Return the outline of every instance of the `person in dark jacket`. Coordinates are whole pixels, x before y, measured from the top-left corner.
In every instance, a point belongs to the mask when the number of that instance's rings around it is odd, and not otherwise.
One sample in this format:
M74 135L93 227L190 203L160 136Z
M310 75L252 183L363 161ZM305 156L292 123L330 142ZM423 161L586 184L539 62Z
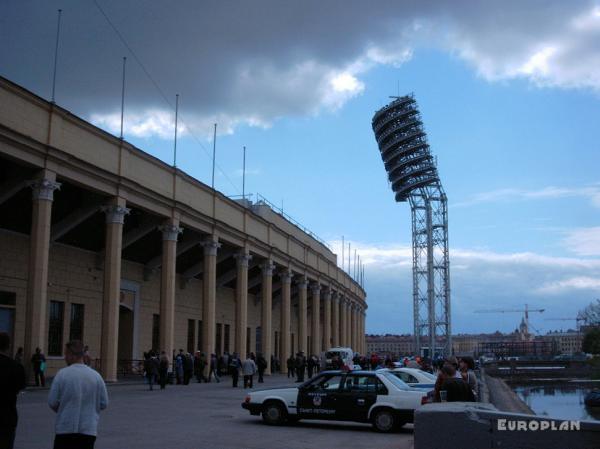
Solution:
M307 361L307 367L308 377L311 378L313 377L313 373L314 373L318 372L318 368L319 362L318 358L314 355L310 355Z
M191 354L187 352L184 356L184 385L188 385L193 375L194 371L194 362Z
M31 360L32 365L35 377L35 382L36 386L40 386L44 387L45 385L45 375L44 377L46 359L40 348L39 347L35 349L35 354L32 355Z
M164 390L168 379L169 365L169 360L167 356L165 351L162 351L160 355L159 362L159 374L160 388Z
M213 376L214 375L216 382L219 383L220 379L217 371L218 361L217 355L214 353L212 353L210 358L210 362L208 378L208 382L211 382L211 376Z
M303 351L299 351L301 352L298 352L295 360L295 368L297 376L297 381L295 382L304 382L304 374L306 366L306 358Z
M456 370L453 365L445 364L441 370L445 374L446 378L443 382L441 387L441 391L446 391L446 400L449 402L471 402L475 401L473 393L467 382L466 382L461 378L455 378Z
M241 367L241 361L235 352L228 357L229 365L229 373L232 377L232 387L236 388L238 385L239 376L239 372Z
M10 336L6 333L0 333L0 448L13 449L18 417L16 404L18 392L26 387L26 379L24 367L13 359L8 353L10 345Z
M292 355L287 359L286 363L288 372L287 374L288 378L293 377L295 377L295 361L293 355Z
M256 362L258 374L258 380L259 384L264 382L263 376L266 369L268 365L266 360L261 353L258 353Z
M144 354L145 358L144 363L144 369L149 387L149 390L152 392L154 383L155 383L158 376L159 366L159 362L153 351Z

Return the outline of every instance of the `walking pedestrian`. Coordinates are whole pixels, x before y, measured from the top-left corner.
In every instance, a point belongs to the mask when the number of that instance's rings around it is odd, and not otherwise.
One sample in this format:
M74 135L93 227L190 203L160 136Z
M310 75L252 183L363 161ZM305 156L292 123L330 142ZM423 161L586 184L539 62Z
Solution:
M261 353L258 353L257 356L256 364L258 373L258 380L259 384L264 382L263 376L266 369L268 365L266 360Z
M221 373L225 373L225 374L229 373L229 363L231 355L226 351L225 351L221 358L222 360L222 365L223 369L219 372Z
M19 347L15 355L14 360L21 365L23 365L23 362L24 352L22 347Z
M179 349L179 353L177 355L175 359L175 370L176 374L177 384L183 384L184 372L184 358L183 349Z
M287 376L288 378L293 377L291 378L295 377L294 362L294 358L295 357L291 356L286 360L287 372Z
M45 370L46 360L44 355L39 347L34 351L36 352L31 356L31 361L34 373L36 386L40 386L45 387L45 374L44 376Z
M86 345L84 348L84 358L83 360L85 365L90 366L91 364L91 358L89 352L89 346Z
M241 367L241 362L236 352L234 352L231 356L226 353L228 357L229 365L229 372L232 377L232 387L235 388L238 386L239 375L239 371Z
M304 374L306 366L306 358L303 351L299 351L301 352L298 352L295 360L295 366L297 377L297 381L295 382L304 382Z
M18 392L26 387L26 377L23 365L17 361L12 359L8 353L10 346L10 336L6 333L2 332L0 335L0 448L5 449L13 449L18 417L16 404Z
M167 356L165 351L162 351L159 360L159 374L160 390L165 389L168 377L169 364L169 360Z
M308 378L312 378L314 369L315 367L315 360L314 355L310 355L308 358L307 365L307 370Z
M217 383L221 382L220 381L220 378L218 374L218 361L217 357L215 353L212 353L210 359L208 382L212 381L210 380L213 375Z
M158 374L159 362L152 350L149 352L144 354L145 358L144 363L144 369L147 380L149 387L150 392L153 390L153 386L156 381Z
M253 388L253 376L256 372L257 367L254 361L248 355L242 365L242 371L244 383L244 388Z
M54 449L92 449L95 443L100 410L107 408L108 398L106 387L102 378L97 372L83 363L84 351L83 345L80 341L74 340L66 344L65 353L65 360L68 366L60 370L54 378L51 387L48 399L49 406L56 414Z
M184 353L183 364L183 369L184 371L183 376L184 380L183 381L184 385L189 385L190 380L193 375L193 359L190 353L186 353L185 355Z
M204 369L206 364L205 362L200 351L196 351L194 358L194 374L196 378L198 383L200 383L204 380L206 383L206 379L204 376Z

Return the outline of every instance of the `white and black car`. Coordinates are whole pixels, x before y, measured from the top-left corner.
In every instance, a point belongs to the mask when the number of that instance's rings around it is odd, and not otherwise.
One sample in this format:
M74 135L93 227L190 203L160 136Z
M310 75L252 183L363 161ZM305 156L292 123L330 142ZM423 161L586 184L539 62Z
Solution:
M261 415L266 423L275 425L307 419L365 422L371 422L376 430L383 432L391 431L413 421L415 409L426 403L427 398L424 392L411 388L388 370L373 371L324 371L298 387L281 388L260 390L250 393L242 404L243 408L249 410L252 415Z

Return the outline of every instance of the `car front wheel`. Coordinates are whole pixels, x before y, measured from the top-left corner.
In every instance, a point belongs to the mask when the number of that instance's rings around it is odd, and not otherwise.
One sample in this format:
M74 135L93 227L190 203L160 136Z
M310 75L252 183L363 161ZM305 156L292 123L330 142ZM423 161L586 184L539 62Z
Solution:
M372 420L373 422L373 427L379 432L385 433L393 431L396 427L396 419L394 413L390 410L386 409L382 409L375 412Z
M275 402L269 402L265 404L262 414L262 417L265 422L270 425L280 425L284 423L286 418L286 412L282 404Z

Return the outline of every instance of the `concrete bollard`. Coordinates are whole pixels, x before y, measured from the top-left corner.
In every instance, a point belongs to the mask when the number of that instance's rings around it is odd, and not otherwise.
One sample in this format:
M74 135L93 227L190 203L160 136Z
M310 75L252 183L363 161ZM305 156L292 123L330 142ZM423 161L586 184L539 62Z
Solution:
M600 447L600 422L588 421L569 421L541 416L498 411L492 404L453 402L429 404L416 410L414 424L414 449L480 448L529 449L596 449Z

